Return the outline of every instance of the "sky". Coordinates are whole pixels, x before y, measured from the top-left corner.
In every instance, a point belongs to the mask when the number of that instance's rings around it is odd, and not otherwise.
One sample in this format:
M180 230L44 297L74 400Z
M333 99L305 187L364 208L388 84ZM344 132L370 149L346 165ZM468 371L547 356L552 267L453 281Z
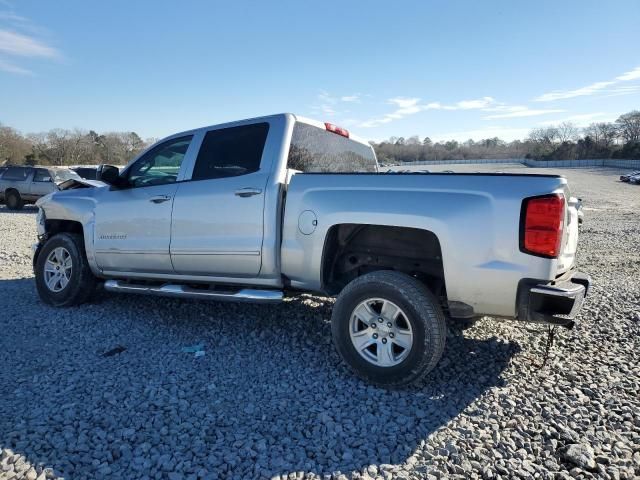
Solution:
M580 127L596 121L613 121L621 114L640 107L640 0L582 1L442 0L418 1L171 1L0 0L0 122L24 133L44 131L54 128L79 128L100 131L136 131L144 138L161 137L187 129L280 112L291 112L340 125L365 138L378 141L394 136L428 136L433 140L499 137L506 140L526 137L530 129L570 121Z

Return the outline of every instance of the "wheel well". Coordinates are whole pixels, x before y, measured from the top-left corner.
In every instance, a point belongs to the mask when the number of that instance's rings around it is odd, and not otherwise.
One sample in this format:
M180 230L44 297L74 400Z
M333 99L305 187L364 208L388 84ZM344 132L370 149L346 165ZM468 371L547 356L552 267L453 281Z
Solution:
M416 228L363 224L341 224L331 227L325 241L322 265L322 284L325 291L332 295L339 293L350 281L366 273L377 270L393 270L403 272L416 278L426 285L437 296L446 299L444 274L440 242L433 232Z
M66 220L51 220L47 219L45 225L48 236L52 236L56 234L64 232L69 233L77 233L83 236L83 227L81 223L76 221Z
M4 193L5 197L10 193L14 192L18 194L20 197L20 194L18 190L14 188L7 188L5 192Z

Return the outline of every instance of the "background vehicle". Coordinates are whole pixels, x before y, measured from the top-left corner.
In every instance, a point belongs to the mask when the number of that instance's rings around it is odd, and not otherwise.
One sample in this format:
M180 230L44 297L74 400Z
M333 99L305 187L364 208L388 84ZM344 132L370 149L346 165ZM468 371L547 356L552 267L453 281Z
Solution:
M44 302L60 307L85 302L99 281L109 291L219 300L278 302L290 291L314 291L338 297L331 319L335 347L353 370L365 379L382 385L401 385L419 380L436 365L444 349L447 317L468 320L486 315L539 323L570 326L581 307L590 279L574 270L578 233L577 200L572 202L565 178L553 175L484 174L380 174L372 147L342 128L287 114L282 114L187 131L166 138L142 153L121 172L116 167L102 166L101 179L110 187L61 191L39 202L38 229L40 241L35 250L34 265L38 291Z
M640 172L639 174L631 176L629 178L627 181L632 184L640 184Z
M620 181L627 182L629 182L631 178L636 176L640 175L640 171L634 171L620 176Z
M9 209L21 209L25 204L34 203L40 198L50 193L62 189L65 182L74 181L78 181L84 184L91 183L91 181L84 181L74 172L65 168L35 167L26 166L8 166L4 172L0 172L0 200L3 200ZM96 183L102 185L100 181Z
M9 166L5 171L0 174L0 199L3 200L9 209L21 209L25 203L31 203L45 195L56 190L56 186L53 180L54 175L48 168L16 166Z
M97 180L97 167L93 166L74 166L69 169L78 174L81 178L89 180Z

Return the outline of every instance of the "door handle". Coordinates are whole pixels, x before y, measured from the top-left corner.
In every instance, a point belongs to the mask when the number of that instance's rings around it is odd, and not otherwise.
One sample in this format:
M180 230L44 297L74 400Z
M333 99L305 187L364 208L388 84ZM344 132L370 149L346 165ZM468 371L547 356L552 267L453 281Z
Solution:
M171 196L165 195L159 195L150 198L150 202L157 204L159 204L170 200L171 198Z
M248 197L262 193L262 190L257 188L250 187L246 187L235 191L235 195L241 197L245 198Z

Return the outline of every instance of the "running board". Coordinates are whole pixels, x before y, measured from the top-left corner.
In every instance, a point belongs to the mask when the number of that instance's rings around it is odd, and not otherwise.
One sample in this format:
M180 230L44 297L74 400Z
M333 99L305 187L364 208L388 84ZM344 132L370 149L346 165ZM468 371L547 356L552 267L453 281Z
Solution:
M246 302L265 303L276 303L282 301L283 297L283 291L271 290L243 289L235 291L219 291L213 290L192 288L184 285L174 284L165 284L158 286L130 283L117 280L107 280L104 284L105 290L115 292L145 294L172 297L198 299L204 299L218 301Z

